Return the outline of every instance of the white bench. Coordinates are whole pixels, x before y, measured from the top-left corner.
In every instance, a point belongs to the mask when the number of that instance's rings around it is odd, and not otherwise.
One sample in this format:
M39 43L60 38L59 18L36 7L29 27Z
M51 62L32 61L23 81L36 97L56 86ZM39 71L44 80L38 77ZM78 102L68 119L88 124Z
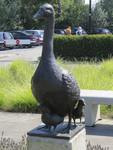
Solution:
M81 98L85 99L86 104L85 109L85 122L86 126L93 126L98 119L100 119L100 104L103 105L113 105L113 91L109 91L95 90L81 90Z

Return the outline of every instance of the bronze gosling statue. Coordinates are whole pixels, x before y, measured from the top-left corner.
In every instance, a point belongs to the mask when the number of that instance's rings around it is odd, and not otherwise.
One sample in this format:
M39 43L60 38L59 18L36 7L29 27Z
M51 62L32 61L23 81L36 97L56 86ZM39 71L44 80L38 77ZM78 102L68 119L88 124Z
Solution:
M81 119L83 115L83 106L87 105L85 104L85 100L84 99L80 99L77 106L73 111L72 113L72 117L74 121L74 127L76 125L75 122L76 119L80 119L80 123L81 123Z
M50 111L43 105L39 105L37 108L40 112L41 110L42 116L41 118L43 123L45 123L45 126L41 128L38 128L38 130L43 128L44 129L49 128L50 131L51 126L54 126L54 128L53 132L56 128L56 126L64 121L64 118L60 116L57 114L55 114Z

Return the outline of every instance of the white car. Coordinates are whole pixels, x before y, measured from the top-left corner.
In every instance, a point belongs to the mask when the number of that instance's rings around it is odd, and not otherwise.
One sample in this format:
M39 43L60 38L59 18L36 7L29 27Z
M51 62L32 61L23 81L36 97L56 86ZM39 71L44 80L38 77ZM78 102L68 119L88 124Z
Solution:
M36 38L36 42L38 46L40 43L43 44L43 42L44 30L25 30L25 32L30 33L32 33Z
M6 48L13 49L15 45L13 44L9 44L8 42L8 45L6 41L10 40L11 42L13 40L14 42L14 38L12 34L8 32L0 32L0 50L5 50Z

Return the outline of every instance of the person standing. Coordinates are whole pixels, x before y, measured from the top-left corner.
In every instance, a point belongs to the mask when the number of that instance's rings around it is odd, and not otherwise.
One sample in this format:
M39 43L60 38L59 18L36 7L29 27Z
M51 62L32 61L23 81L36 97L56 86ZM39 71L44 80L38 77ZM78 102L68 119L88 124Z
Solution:
M71 27L69 26L66 30L69 36L70 34L71 36Z
M82 28L80 26L79 28L76 32L76 35L82 35Z

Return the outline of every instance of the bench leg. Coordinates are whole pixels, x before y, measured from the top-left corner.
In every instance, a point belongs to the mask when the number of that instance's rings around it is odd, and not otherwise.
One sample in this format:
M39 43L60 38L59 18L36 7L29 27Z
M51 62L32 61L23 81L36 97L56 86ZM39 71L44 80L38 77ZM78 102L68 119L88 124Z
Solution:
M100 119L100 105L94 105L96 104L90 105L86 104L85 109L85 125L88 126L93 126L98 119Z

